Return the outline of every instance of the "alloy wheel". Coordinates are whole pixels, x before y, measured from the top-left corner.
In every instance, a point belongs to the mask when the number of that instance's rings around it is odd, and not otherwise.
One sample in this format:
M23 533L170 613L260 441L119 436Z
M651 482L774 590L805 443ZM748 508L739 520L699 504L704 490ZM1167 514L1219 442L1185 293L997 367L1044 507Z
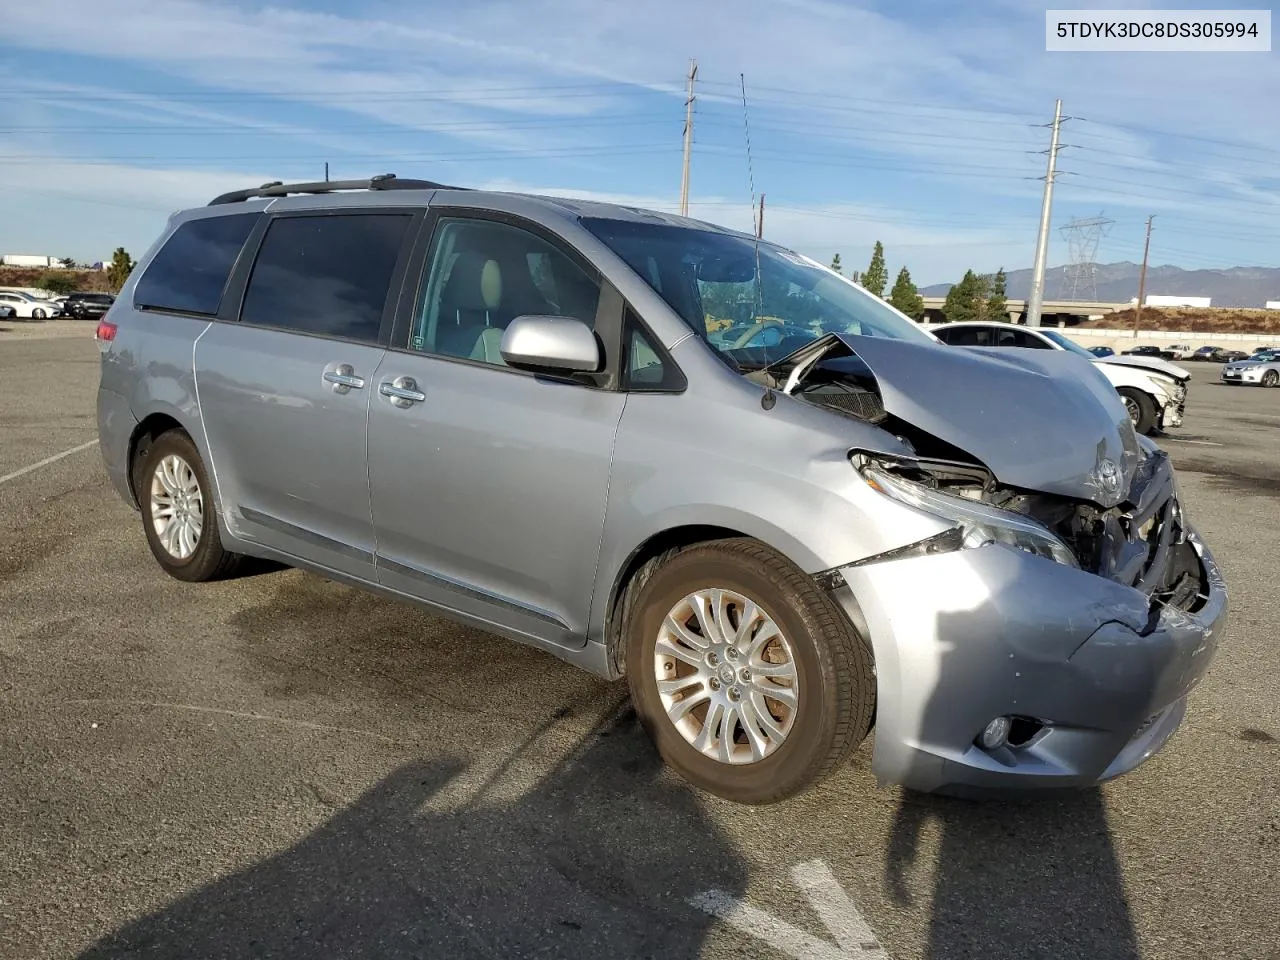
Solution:
M198 547L203 527L203 496L196 473L189 463L178 454L169 454L160 460L153 473L150 491L150 508L153 527L160 543L168 554L175 559L184 561L190 558Z
M1135 425L1140 422L1142 412L1136 400L1128 396L1123 396L1122 398L1130 419Z
M661 703L671 723L695 750L724 764L756 763L776 752L791 731L798 713L800 692L796 660L792 647L775 620L752 599L728 589L710 588L688 594L671 608L659 630L653 665Z

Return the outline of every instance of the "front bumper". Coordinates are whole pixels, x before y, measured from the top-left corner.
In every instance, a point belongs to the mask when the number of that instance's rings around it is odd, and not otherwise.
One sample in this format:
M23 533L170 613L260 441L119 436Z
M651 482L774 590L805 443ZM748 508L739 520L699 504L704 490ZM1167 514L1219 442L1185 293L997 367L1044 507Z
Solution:
M1220 376L1221 382L1232 383L1261 383L1263 372L1262 368L1243 368L1234 370L1224 367Z
M1159 425L1161 429L1181 427L1184 421L1185 408L1187 395L1187 385L1181 383L1168 394L1156 397L1160 404L1160 416Z
M1220 572L1204 543L1191 531L1188 539L1200 563L1203 590L1193 613L1166 606L1154 613L1144 592L1095 575L999 545L841 569L843 581L831 594L873 642L878 690L873 769L881 783L897 783L916 790L960 793L1005 788L1073 787L1095 784L1132 770L1160 749L1181 723L1187 697L1206 672L1226 623L1227 593ZM1022 745L985 749L975 742L986 724L998 715L1031 718L1046 725Z

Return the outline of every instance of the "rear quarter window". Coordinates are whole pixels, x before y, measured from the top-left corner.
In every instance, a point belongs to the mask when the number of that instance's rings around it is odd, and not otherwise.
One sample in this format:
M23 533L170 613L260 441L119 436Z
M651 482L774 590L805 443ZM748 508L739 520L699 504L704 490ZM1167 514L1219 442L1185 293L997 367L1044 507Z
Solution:
M164 244L146 268L135 289L134 304L135 308L209 315L217 314L225 285L244 244L261 214L249 213L200 219L183 223Z

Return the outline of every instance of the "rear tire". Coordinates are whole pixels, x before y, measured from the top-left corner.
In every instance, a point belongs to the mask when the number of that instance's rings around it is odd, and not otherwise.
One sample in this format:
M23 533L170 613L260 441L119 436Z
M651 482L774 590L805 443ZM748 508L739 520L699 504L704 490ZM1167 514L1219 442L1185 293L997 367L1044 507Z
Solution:
M1118 390L1136 430L1140 434L1147 435L1155 428L1157 417L1155 405L1150 396L1139 390L1127 387L1123 387Z
M1269 370L1263 373L1261 380L1262 387L1275 387L1280 381L1280 373L1274 370Z
M744 804L771 803L799 794L833 773L847 759L870 729L877 694L871 648L814 581L769 547L745 538L704 543L674 554L640 586L627 627L627 676L636 710L663 759L691 783L715 795ZM710 611L720 596L723 616L698 617L690 598L701 597ZM768 632L769 621L777 626L777 635Z
M46 316L46 311L42 308L36 308L32 309L32 319L43 320Z
M142 514L145 534L150 548L159 565L172 577L189 582L204 582L230 577L244 558L225 550L221 544L216 505L208 475L198 451L189 436L182 430L175 429L162 434L142 452L138 460L135 486Z

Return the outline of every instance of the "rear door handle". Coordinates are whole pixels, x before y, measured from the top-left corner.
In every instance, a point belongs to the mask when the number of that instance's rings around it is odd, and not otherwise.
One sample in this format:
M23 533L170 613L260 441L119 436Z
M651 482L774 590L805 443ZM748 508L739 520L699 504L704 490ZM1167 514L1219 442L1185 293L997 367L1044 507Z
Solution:
M326 369L323 374L323 380L331 384L335 393L343 394L347 393L352 389L362 389L366 382L364 378L356 375L351 364L339 364L332 370Z
M414 403L425 401L427 395L418 389L416 382L412 377L399 377L392 381L383 381L379 387L379 391L382 396L389 398L393 405L402 408L408 407Z

